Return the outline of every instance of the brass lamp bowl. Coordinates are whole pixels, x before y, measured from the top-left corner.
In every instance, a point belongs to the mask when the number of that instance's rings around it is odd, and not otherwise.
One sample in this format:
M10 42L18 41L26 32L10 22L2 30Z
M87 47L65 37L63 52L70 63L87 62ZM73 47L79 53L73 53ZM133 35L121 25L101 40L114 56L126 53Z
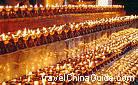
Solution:
M58 30L57 33L60 34L61 34L63 30L61 29L62 30Z
M4 11L3 10L3 8L0 8L0 12Z
M36 35L31 35L31 38L34 39L36 38Z
M18 37L14 37L13 39L15 43L18 42Z
M37 11L38 11L39 8L38 7L34 7L34 10Z
M6 8L4 9L8 12L11 11L12 8Z
M28 35L27 35L23 37L23 40L27 41L29 37Z
M23 11L26 9L24 7L19 9L21 9L21 11Z
M42 34L40 33L41 34L36 34L36 37L39 38L40 38Z
M13 8L14 11L18 11L19 8Z
M55 33L56 32L52 30L51 32L50 30L50 35L54 35Z
M9 43L9 40L4 40L4 43L5 45Z
M32 9L34 8L30 7L26 9L28 9L28 11L32 11Z
M66 29L64 31L65 33L69 33L67 32L70 30Z
M41 11L45 10L45 7L40 7L40 10L43 10Z
M46 32L45 31L44 36L48 36L49 34L50 33Z

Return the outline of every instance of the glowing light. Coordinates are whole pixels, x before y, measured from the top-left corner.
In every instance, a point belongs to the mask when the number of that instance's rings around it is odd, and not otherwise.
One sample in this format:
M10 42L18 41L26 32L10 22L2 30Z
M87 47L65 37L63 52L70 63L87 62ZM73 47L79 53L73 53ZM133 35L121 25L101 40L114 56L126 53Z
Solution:
M112 5L110 0L98 0L98 5L104 6L108 5Z

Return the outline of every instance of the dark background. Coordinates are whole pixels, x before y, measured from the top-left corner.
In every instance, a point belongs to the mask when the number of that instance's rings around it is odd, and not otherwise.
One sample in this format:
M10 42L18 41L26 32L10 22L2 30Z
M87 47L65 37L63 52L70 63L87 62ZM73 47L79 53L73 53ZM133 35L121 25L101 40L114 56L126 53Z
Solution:
M125 9L127 13L127 14L131 15L129 14L137 14L138 16L138 0L113 0L113 4L118 4L126 6L125 7Z

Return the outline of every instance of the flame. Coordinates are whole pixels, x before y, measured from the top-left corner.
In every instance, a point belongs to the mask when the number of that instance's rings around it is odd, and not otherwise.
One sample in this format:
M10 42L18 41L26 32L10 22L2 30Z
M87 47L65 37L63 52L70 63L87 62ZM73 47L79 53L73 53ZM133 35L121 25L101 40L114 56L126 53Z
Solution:
M3 82L2 85L6 85L6 82Z
M0 6L0 9L3 9L4 7L5 6Z
M8 4L7 6L6 4L5 8L9 8Z
M45 27L43 27L42 31L43 29L43 31L47 31Z
M22 35L23 37L27 37L28 33L27 35L27 31L26 27L23 31Z
M22 31L20 30L18 30L16 34L17 36L21 35Z
M30 30L30 34L34 36L36 34L35 31L36 30Z
M48 36L49 33L48 32L46 28L44 26L42 30L44 34L44 36Z
M65 69L67 65L65 63L62 68Z
M13 7L15 8L19 8L19 2L18 4Z
M32 75L32 72L29 72L28 75Z
M59 26L57 30L58 34L61 34L63 30L62 31L63 26Z
M1 35L3 41L5 41L9 39L9 36L4 33Z
M36 33L37 37L40 37L41 36L41 32L39 28L37 28Z
M34 8L38 8L37 3L34 7Z
M39 28L37 28L37 33L35 34L40 34L41 33Z
M40 3L40 7L43 7L42 3L41 5Z
M33 6L34 5L30 5L31 9Z
M58 66L56 66L56 69L59 70L61 68Z

